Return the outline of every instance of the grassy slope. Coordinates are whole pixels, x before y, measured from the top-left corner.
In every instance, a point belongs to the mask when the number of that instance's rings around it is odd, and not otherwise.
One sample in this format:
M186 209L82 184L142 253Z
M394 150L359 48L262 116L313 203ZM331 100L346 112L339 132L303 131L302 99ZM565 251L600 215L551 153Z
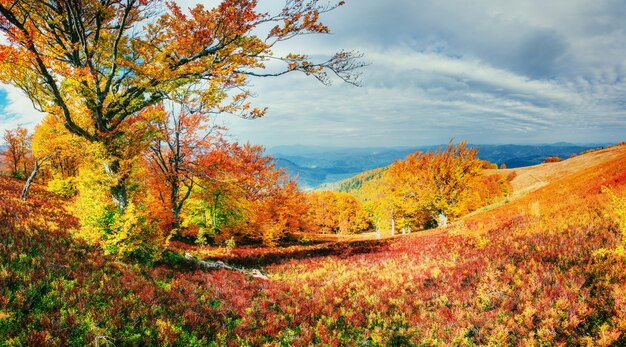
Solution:
M122 264L69 237L68 230L76 227L76 221L62 211L59 199L36 188L29 203L17 201L19 183L0 177L0 345L93 345L98 335L112 338L116 345L264 345L434 345L525 345L543 344L594 345L626 345L626 265L623 259L609 254L597 254L597 250L614 247L620 239L601 187L610 185L623 194L626 190L626 147L615 147L605 152L591 153L566 162L525 169L518 176L528 173L548 183L517 198L510 203L470 217L450 229L378 241L331 242L272 249L246 248L231 250L175 245L205 258L223 259L235 265L263 268L271 280L265 281L226 271L204 272L187 268L181 261L171 261L152 268Z
M512 181L512 186L515 192L527 192L536 189L556 180L576 173L604 163L610 162L623 157L626 153L626 146L615 146L607 148L593 151L559 162L553 163L546 163L522 168L499 170L487 170L487 174L494 172L501 173L506 176L514 171L517 175Z

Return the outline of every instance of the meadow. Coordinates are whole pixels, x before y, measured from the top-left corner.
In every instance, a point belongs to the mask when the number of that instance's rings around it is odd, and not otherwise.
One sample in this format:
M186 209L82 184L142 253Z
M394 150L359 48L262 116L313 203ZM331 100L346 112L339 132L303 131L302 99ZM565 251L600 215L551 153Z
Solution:
M122 262L71 236L79 223L63 209L63 199L35 186L27 203L18 199L21 181L0 177L0 344L9 346L32 345L276 346L340 345L377 346L564 345L617 346L626 344L626 264L623 254L614 250L623 242L618 219L604 187L611 187L616 196L626 193L626 146L609 149L616 155L596 165L560 177L507 203L467 217L451 227L378 240L315 240L300 237L300 244L278 247L245 246L229 249L172 242L160 263L152 266ZM181 257L185 251L204 259L222 260L233 266L259 269L268 276L267 281L230 270L202 271Z

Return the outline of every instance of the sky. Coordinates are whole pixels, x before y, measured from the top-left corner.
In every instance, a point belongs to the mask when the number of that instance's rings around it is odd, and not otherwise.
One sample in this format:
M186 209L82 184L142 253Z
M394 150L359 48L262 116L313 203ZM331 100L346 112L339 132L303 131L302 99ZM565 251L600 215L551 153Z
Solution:
M523 144L560 142L595 143L626 141L626 2L622 0L566 1L548 0L517 1L479 0L467 2L449 0L427 1L405 0L348 0L345 5L324 16L322 21L331 27L332 34L300 37L276 48L277 53L290 52L307 53L321 60L342 49L361 51L370 65L363 69L362 86L357 87L337 81L330 87L323 86L313 78L298 74L268 79L253 79L254 105L268 107L268 114L261 119L245 120L228 115L219 116L217 121L228 126L233 139L269 147L295 144L319 146L358 147L413 146L447 143L450 138L482 144L516 143ZM26 98L9 85L0 88L0 131L21 124L32 128L41 118ZM280 0L260 0L261 6L276 6Z

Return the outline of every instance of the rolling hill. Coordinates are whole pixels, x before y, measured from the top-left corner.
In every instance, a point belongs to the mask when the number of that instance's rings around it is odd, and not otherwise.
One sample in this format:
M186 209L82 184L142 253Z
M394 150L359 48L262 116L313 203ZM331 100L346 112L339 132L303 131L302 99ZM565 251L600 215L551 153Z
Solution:
M595 150L591 150L582 155L573 157L560 162L550 163L544 163L536 165L512 169L496 170L506 175L514 172L516 174L515 178L511 181L513 189L518 192L528 190L533 190L556 180L590 168L603 163L616 160L624 155L625 146L614 146L616 147L603 148Z

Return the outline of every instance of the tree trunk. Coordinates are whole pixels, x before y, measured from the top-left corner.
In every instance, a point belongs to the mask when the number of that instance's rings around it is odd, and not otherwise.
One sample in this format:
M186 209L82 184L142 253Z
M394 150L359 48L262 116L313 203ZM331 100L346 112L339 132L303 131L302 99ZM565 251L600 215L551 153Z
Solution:
M17 165L17 160L14 156L14 164L13 173L13 177L17 177L18 169L17 170L18 163Z
M381 220L377 219L376 226L376 238L379 239L381 238L380 227L380 221Z
M179 222L180 208L181 207L178 202L179 198L179 186L176 181L175 183L172 179L171 184L171 198L170 203L171 201L172 222L172 228L176 230L179 226Z
M211 220L213 231L215 233L217 233L217 208L218 207L214 206L211 213L212 213Z
M38 161L36 160L35 162L35 166L31 174L27 180L21 194L21 198L24 202L25 201L27 200L28 194L30 187L38 172L41 166L49 157L46 157Z
M26 182L21 193L21 200L26 201L30 187L35 177L38 172L40 167L38 162L36 162L35 167Z
M119 159L113 159L105 163L105 170L109 176L111 176L117 183L110 187L110 191L113 201L117 206L121 214L123 214L128 204L128 200L126 183L126 178L120 176L120 166Z
M174 181L174 179L171 183L171 200L172 206L171 210L173 219L172 224L172 229L178 229L180 226L180 215L185 202L190 196L192 192L193 188L193 181L189 184L182 184L188 189L181 198L181 188L180 181Z
M392 226L391 234L392 236L395 235L395 218L393 214L393 210L392 212L391 221L391 228Z
M250 275L253 277L267 280L269 278L263 274L260 270L256 269L251 270L238 268L230 266L226 264L221 261L207 261L199 260L189 253L185 253L184 256L187 260L204 269L208 270L221 269L235 271Z
M219 192L215 197L214 195L213 203L211 209L211 223L213 230L214 233L217 233L217 216L218 202L218 198L219 200L221 194Z
M438 227L446 227L447 225L448 218L443 212L439 212L438 217Z

